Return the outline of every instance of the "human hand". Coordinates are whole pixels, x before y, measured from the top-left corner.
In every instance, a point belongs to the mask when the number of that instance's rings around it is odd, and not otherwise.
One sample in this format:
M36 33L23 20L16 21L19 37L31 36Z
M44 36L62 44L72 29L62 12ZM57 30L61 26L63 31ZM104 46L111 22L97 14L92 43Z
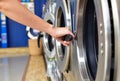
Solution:
M70 35L73 37L74 40L75 35L74 37L73 33L70 31L71 30L66 27L54 27L51 33L52 38L53 37L60 42L65 46L69 46L72 40L71 41L67 41L63 40L63 38L64 36L69 34Z

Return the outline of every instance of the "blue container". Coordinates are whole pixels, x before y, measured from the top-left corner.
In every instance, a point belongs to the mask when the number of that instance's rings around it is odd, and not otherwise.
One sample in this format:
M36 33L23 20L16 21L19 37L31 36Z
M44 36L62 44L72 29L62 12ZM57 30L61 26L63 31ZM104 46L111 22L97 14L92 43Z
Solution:
M1 24L0 27L0 49L2 47L1 44ZM1 19L1 12L0 15L0 25L2 20Z
M7 30L6 17L2 12L1 15L1 47L3 48L7 48L8 47L7 36Z

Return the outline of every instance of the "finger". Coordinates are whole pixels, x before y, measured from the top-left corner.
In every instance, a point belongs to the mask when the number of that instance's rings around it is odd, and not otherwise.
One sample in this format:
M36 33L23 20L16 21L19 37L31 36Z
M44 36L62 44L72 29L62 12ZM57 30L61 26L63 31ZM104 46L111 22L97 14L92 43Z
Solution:
M63 42L61 42L61 44L67 47L69 45Z
M63 42L65 41L58 39L59 42L65 46L66 46L66 43Z
M67 46L71 45L70 44L70 42L66 41L64 41L64 44Z
M63 45L67 47L70 45L64 44Z
M69 45L71 43L68 41L64 41L64 43Z
M63 41L62 39L58 39L59 43L60 42L65 46L70 46L68 45L72 42L70 41Z

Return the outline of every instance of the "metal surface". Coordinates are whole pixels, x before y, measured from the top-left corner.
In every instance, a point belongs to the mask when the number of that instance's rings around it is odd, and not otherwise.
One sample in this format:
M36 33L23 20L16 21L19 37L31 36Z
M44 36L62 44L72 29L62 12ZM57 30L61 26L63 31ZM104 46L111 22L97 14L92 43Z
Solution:
M56 63L55 59L46 59L47 67L47 76L51 78L49 79L52 81L66 81L65 77L64 76L59 70ZM47 57L45 56L45 58L49 58Z
M43 46L45 59L47 68L47 75L50 79L52 81L66 81L64 76L63 75L59 70L56 62L57 61L55 56L56 56L55 41L53 37L52 37L48 34L44 32L43 33ZM54 13L56 5L56 4L55 0L48 0L46 4L43 9L43 16L44 20L48 22L49 23L54 25L55 24L54 20L55 21Z
M70 7L69 0L56 0L55 16L55 26L60 27L69 27L67 28L72 29L71 26L71 22ZM60 42L56 41L56 45L57 55L57 61L58 67L61 72L64 72L68 67L69 60L70 54L70 47L66 47L61 44Z
M44 51L48 58L53 58L55 55L56 54L56 51L55 51L55 43L54 42L56 41L54 40L55 39L50 36L50 35L44 32L43 33L44 36L43 36L43 48L44 48ZM56 3L52 2L51 0L47 1L46 5L43 13L43 17L45 21L47 21L49 23L54 25L54 21L55 19L54 19L54 9L53 9L54 8L54 5ZM53 11L52 10L53 10Z
M73 41L71 51L71 66L72 70L73 78L75 78L75 81L109 81L111 65L111 33L110 16L109 12L108 1L106 0L71 0L71 5L74 6L72 14L72 16L74 19L72 23L73 23L73 32L77 32L77 39ZM97 22L97 34L96 32L98 39L97 37L98 43L97 41L98 46L96 50L98 50L98 55L97 53L98 58L96 58L97 60L96 72L93 77L93 75L90 67L92 65L90 64L89 63L88 54L90 53L88 49L85 47L87 46L85 41L87 41L83 39L87 37L84 37L84 36L86 32L84 32L84 26L86 26L85 24L89 24L88 23L85 22L87 9L85 8L92 8L91 5L94 5L95 8L94 11L96 14L97 15L93 15L96 17L96 21L93 22ZM93 3L89 5L92 1ZM88 25L88 29L89 27L89 25ZM92 39L87 39L90 40ZM90 22L89 20L88 22ZM89 42L88 44L90 44Z
M43 41L44 41L43 45L45 54L50 58L53 58L54 57L56 53L55 48L55 43L53 42L55 42L54 38L52 38L49 34L45 33L43 33L44 37L43 35ZM52 13L48 12L45 14L44 20L45 20L49 23L54 24L54 17Z
M111 1L112 9L113 18L114 24L114 31L115 35L114 33L115 41L115 60L114 73L114 80L112 81L120 81L120 53L119 55L120 51L120 0L109 0Z

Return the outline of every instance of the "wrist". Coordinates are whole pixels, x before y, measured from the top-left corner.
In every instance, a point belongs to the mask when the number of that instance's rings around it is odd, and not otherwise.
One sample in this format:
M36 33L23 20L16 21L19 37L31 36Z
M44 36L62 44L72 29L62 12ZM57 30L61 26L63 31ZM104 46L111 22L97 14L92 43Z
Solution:
M55 33L55 26L50 24L49 28L47 33L54 37Z

